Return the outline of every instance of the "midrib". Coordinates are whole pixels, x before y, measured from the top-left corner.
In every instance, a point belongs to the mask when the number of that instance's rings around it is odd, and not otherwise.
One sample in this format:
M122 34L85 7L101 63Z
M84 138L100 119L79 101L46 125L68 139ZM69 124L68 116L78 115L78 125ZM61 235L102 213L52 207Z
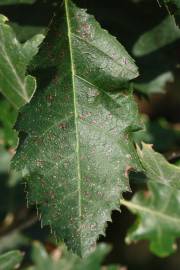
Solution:
M79 217L81 221L81 214L82 216L81 207L81 176L79 153L80 154L79 148L80 150L79 143L79 138L78 125L78 121L77 100L75 88L75 77L74 62L72 44L72 43L71 24L68 4L68 0L64 0L65 6L66 17L67 21L68 33L68 37L70 53L71 66L72 80L73 93L74 109L74 117L76 132L76 152L77 164L78 182L78 191L79 189L78 196L78 201Z

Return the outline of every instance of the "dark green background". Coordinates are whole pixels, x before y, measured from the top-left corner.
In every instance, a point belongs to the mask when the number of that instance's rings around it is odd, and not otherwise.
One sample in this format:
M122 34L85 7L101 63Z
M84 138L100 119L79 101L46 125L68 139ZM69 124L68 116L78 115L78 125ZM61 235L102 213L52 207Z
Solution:
M115 35L132 56L132 47L141 34L151 29L159 23L167 16L167 11L164 7L160 8L155 0L146 0L136 4L132 1L128 0L77 0L76 3L80 6L88 9L89 13L94 14L96 18L111 34ZM115 212L112 213L113 223L108 225L106 238L101 238L100 241L104 241L112 244L113 250L106 259L106 263L119 263L128 267L129 270L150 270L155 269L172 270L176 270L180 269L180 251L165 259L158 258L150 253L148 249L148 243L144 241L130 246L125 246L124 239L127 230L134 220L134 217L126 210L122 207L122 214ZM180 122L180 83L178 79L179 75L178 70L175 70L176 76L176 80L174 84L169 86L165 95L157 95L151 96L149 100L136 93L139 105L140 111L149 115L151 120L152 125L150 131L153 135L156 148L166 155L171 154L172 149L176 149L180 154L180 138L175 140L170 130L160 130L156 122L159 117L165 118L171 126ZM0 13L6 15L12 23L17 23L22 26L35 26L35 28L28 31L14 27L18 37L23 41L32 36L38 31L47 27L56 7L56 1L38 1L32 5L22 5L0 6ZM180 59L180 41L179 41L147 55L136 60L141 75L139 80L146 82L158 75L170 69L173 70ZM24 214L26 218L34 213L34 209L26 211L25 202L22 183L10 190L6 184L7 179L10 175L4 174L0 176L1 184L0 207L0 216L2 220L8 207L6 202L9 201L9 206L17 215L17 220L14 226L18 226L19 221L19 216ZM25 234L29 236L33 239L40 239L46 243L47 230L41 230L39 222L34 225L25 230ZM25 245L22 249L29 250L29 246ZM29 260L28 256L25 256L25 263ZM168 142L170 142L170 146L166 147Z

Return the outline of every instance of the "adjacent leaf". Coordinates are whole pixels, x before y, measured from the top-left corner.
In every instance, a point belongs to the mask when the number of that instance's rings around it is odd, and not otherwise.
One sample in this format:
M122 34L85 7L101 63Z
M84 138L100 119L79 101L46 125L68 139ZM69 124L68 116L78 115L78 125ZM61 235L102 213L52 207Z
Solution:
M146 239L150 241L150 250L157 255L163 257L168 256L176 250L176 246L174 243L175 238L180 236L180 210L179 206L180 196L180 192L175 189L170 188L162 184L153 182L149 182L148 186L149 188L149 193L145 192L139 192L136 194L131 202L124 201L120 202L130 209L133 213L138 215L138 219L134 225L129 231L126 241L128 243L139 240Z
M138 147L138 151L142 166L143 167L147 177L148 177L149 181L155 181L165 185L167 185L171 187L175 187L176 189L180 189L180 168L174 165L169 163L161 154L156 152L153 150L151 145L149 145L143 144L143 146L142 150Z
M1 100L0 101L0 144L4 144L5 146L12 147L12 146L15 147L17 146L17 134L13 128L14 125L17 118L17 110L15 110L7 100L3 99Z
M123 90L127 82L138 75L137 68L123 46L119 44L117 40L100 27L93 17L89 15L83 10L76 7L71 1L65 0L64 5L61 10L62 14L58 14L46 39L37 57L34 66L39 84L39 88L30 104L26 105L20 114L16 127L22 134L22 142L19 147L14 162L14 167L19 170L24 169L30 174L27 180L29 191L29 202L38 204L42 215L42 223L50 225L57 238L64 239L70 249L83 256L94 250L98 235L103 234L106 221L111 220L111 209L118 209L119 204L118 200L122 196L122 192L129 190L129 185L127 177L127 168L132 167L138 167L139 163L131 136L132 132L139 127L139 120L138 111L131 92Z
M100 270L101 268L101 264L105 256L108 252L109 251L109 247L103 244L99 245L98 246L95 252L93 253L88 257L86 259L82 260L78 257L72 254L67 252L66 250L61 248L56 250L56 257L48 255L46 251L42 245L38 242L35 242L33 247L32 258L35 265L31 268L29 269L36 270L61 270L59 269L68 270ZM115 270L119 269L118 267L114 266L115 267L111 266L106 268L108 270L109 269Z
M33 57L38 51L38 47L42 41L44 37L43 35L37 35L23 44L20 44L10 26L7 25L7 18L0 14L0 90L5 97L9 100L14 107L18 109L23 105L30 101L33 95L36 88L36 81L32 76L28 75L26 77L26 69Z
M180 8L180 0L162 0L160 1L165 3L163 4L173 4L178 8Z
M3 145L0 145L0 173L7 173L5 172L9 171L11 156L9 152L7 151Z
M174 22L170 16L168 16L159 24L155 26L155 27L141 35L134 45L133 48L133 54L138 57L143 56L159 49L167 45L176 41L180 38L180 29L176 26Z
M174 82L174 77L173 73L169 71L162 74L153 79L148 82L144 82L134 83L133 85L135 89L144 94L149 96L150 95L158 93L163 93L165 92L165 88L167 84L167 83L171 83Z
M146 143L147 144L152 144L154 149L159 152L164 153L171 152L172 149L177 149L180 143L180 129L174 125L170 124L172 123L167 122L167 120L163 118L157 118L157 119L153 121L148 118L147 115L143 115L142 119L144 123L145 129L143 129L133 134L134 139L137 144L141 145L142 141ZM163 139L166 138L166 140Z
M29 39L33 38L34 35L40 34L45 35L46 33L46 28L44 26L30 25L22 25L17 23L11 22L10 25L14 31L18 40L22 43L26 42Z
M150 30L142 34L136 42L133 47L133 54L137 57L144 57L149 54L155 53L158 50L164 47L169 45L174 42L179 40L180 36L180 30L170 16L167 16L165 19L156 26ZM150 80L143 82L140 81L134 84L134 87L139 91L145 94L150 95L154 93L162 93L165 91L165 87L167 83L175 81L174 80L174 76L171 70L162 73ZM143 76L144 69L142 72L142 78ZM149 71L149 66L148 68L148 73ZM159 65L156 66L159 68Z
M0 5L4 5L19 4L31 4L35 2L37 0L0 0Z
M175 239L180 236L180 208L179 204L180 200L180 190L176 189L180 187L180 168L168 163L161 155L153 151L151 147L144 145L142 149L138 151L148 179L148 185L149 191L143 191L139 192L133 197L132 201L122 201L120 202L130 209L133 213L138 215L138 219L134 225L130 230L126 239L127 243L134 241L145 239L150 240L150 249L157 255L162 257L167 256L176 250L176 246L174 243Z
M5 252L8 250L12 250L18 247L22 246L24 247L28 245L31 240L21 232L17 230L15 230L13 231L8 233L3 236L0 237L0 253ZM16 198L16 200L14 200L14 203L18 204L17 203L17 197ZM20 194L16 194L16 197L17 196ZM2 194L2 189L1 192ZM0 266L1 268L1 264ZM10 269L12 270L12 268Z
M12 251L8 252L2 255L0 255L0 269L3 270L10 270L17 269L18 265L20 265L21 262L23 258L23 254L19 251Z
M172 18L175 18L177 25L180 26L180 0L161 0L161 3L164 4L165 4L166 8L167 6L168 12L173 14ZM175 9L172 13L171 8L172 6L173 10L175 6Z

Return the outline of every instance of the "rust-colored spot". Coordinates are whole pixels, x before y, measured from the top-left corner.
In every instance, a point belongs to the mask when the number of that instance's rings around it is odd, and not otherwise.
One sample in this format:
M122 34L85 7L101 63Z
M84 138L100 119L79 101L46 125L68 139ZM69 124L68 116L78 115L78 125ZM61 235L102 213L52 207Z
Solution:
M154 148L153 147L153 144L146 144L146 147L150 149Z
M9 148L8 152L9 152L13 157L16 152L15 148Z
M64 100L67 101L69 100L69 96L67 95L68 96L64 96Z
M45 249L46 247L47 252L52 254L53 251L57 249L57 246L50 242L46 242L45 245Z
M151 192L149 191L144 191L144 196L147 200L150 196L151 198Z
M54 97L51 95L47 95L47 97L46 97L48 102L51 103L53 101Z
M60 59L64 58L65 54L64 51L61 51L60 55Z
M57 84L59 79L59 75L57 75L53 78L52 82L55 84Z
M94 124L97 124L96 120L94 120L90 123Z
M43 160L37 160L36 163L38 167L42 167L44 162Z
M51 254L51 256L53 260L53 261L58 262L59 260L62 256L62 251L58 248L57 248L53 250Z
M84 37L88 38L91 33L90 30L90 25L88 23L84 22L81 27L81 29L83 37Z
M41 184L41 185L44 191L46 185L46 181L45 180L41 178L40 180Z
M65 123L61 123L59 126L59 128L64 129L67 127Z
M49 194L51 199L54 200L55 199L55 195L53 191L49 191L51 192Z
M133 167L128 165L125 170L125 174L124 174L127 179L129 174L132 170L133 172Z
M83 120L86 118L84 115L80 115L79 117L82 121Z
M43 140L42 137L34 136L33 141L38 144L42 144Z

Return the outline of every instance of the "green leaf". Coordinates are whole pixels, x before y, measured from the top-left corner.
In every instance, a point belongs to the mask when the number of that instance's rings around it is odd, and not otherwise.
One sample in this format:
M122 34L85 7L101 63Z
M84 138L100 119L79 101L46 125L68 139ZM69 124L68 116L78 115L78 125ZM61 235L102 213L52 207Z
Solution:
M148 54L153 52L178 40L179 40L180 36L180 29L176 26L174 22L170 16L167 16L163 21L152 29L142 34L136 42L133 47L133 54L137 57L141 57Z
M29 64L33 57L38 51L38 47L42 41L44 37L43 35L37 35L23 44L19 43L12 29L7 23L7 18L0 14L0 90L5 97L11 102L14 107L18 109L23 105L30 101L33 95L36 88L36 83L35 79L31 76L26 74L27 65Z
M9 152L1 145L0 146L0 173L5 173L9 171L10 165L11 156Z
M0 5L7 5L22 4L32 4L37 0L0 0Z
M161 0L161 3L165 5L167 9L170 14L172 13L173 14L172 19L176 19L175 20L178 26L180 26L180 0ZM173 7L173 13L171 10ZM174 9L175 6L175 11Z
M57 238L64 239L70 249L83 256L94 250L98 236L104 233L106 221L111 220L111 209L118 209L119 199L124 191L130 190L127 175L127 167L138 167L139 163L131 136L133 131L139 129L139 119L138 110L133 98L131 91L125 91L124 88L127 82L138 75L137 68L132 59L121 44L113 37L100 27L93 17L89 15L83 10L78 8L70 1L66 0L65 5L61 9L62 15L58 14L46 39L36 59L37 77L39 88L31 103L25 106L21 112L16 127L22 134L22 139L13 163L17 170L25 169L29 174L27 181L29 189L28 197L30 203L36 203L39 207L42 217L42 224L50 225Z
M149 193L145 192L139 192L136 194L131 202L125 201L120 202L130 209L134 214L138 215L138 219L134 225L129 231L126 241L127 243L131 243L132 241L136 241L145 239L150 241L150 250L158 256L163 257L168 256L176 250L176 244L174 244L175 239L180 236L180 207L179 209L180 192L175 189L172 189L162 184L154 182L149 182L148 186L149 188Z
M138 149L138 153L141 161L142 167L143 167L147 177L148 177L149 181L155 181L168 186L173 187L177 189L180 189L180 180L179 182L180 176L180 168L174 165L169 163L162 155L158 153L153 150L151 145L143 144L143 146L142 151L139 147Z
M161 3L163 1L165 5L166 4L173 4L178 8L180 8L180 0L165 0L161 0Z
M122 200L121 203L130 209L135 214L138 216L137 221L129 231L126 241L128 243L140 240L145 239L150 241L150 250L157 255L161 257L167 256L174 252L176 246L174 243L175 239L180 236L180 209L179 205L180 197L180 191L177 189L180 185L180 168L168 163L161 155L153 151L151 147L144 144L142 150L139 150L140 159L144 167L148 180L148 191L141 191L136 194L131 201Z
M14 249L21 246L21 247L23 246L24 247L28 245L31 240L27 237L21 232L17 230L15 230L13 231L8 233L3 236L0 237L0 253L5 252L5 251ZM13 202L17 204L17 196L16 198ZM15 195L18 196L20 194L16 195L18 194Z
M168 16L152 29L142 34L136 42L133 47L133 52L134 56L139 57L144 57L150 54L154 53L162 48L171 44L176 41L180 39L180 29L176 25L172 17ZM141 82L141 80L134 84L135 89L145 94L150 95L156 93L163 93L165 90L165 86L170 82L174 82L174 76L171 70L161 73L157 76L149 81ZM142 71L142 77L144 74L144 68ZM155 68L159 68L159 66L156 62L157 67ZM149 69L150 67L148 65L148 71L150 74Z
M86 259L82 260L78 257L68 252L64 249L60 248L56 250L56 254L58 255L59 253L59 256L54 257L52 253L52 256L48 255L46 251L42 245L38 242L35 242L33 246L32 258L35 266L29 269L36 270L61 270L59 269L68 270L100 270L101 267L100 267L103 260L105 256L109 251L109 247L103 244L99 245L98 246L95 252L90 255ZM115 270L119 268L115 267L116 266L111 266L106 268L108 270L112 269ZM114 268L109 268L112 267Z
M172 72L168 71L168 72L163 73L159 75L153 79L148 82L144 82L134 83L133 85L135 89L144 94L149 96L150 95L160 93L165 93L165 88L167 84L167 83L171 83L174 82L174 76Z
M3 270L10 270L17 269L17 268L20 264L23 258L23 254L19 251L11 251L9 252L8 252L2 255L0 255L0 269Z
M17 146L17 140L18 142L17 134L13 128L14 125L17 118L17 110L14 109L8 101L4 99L0 99L0 144L4 144L5 146L12 147L12 146L15 147Z
M147 115L143 115L142 119L144 123L145 127L145 129L139 131L133 134L134 140L137 144L141 145L142 141L148 144L153 144L153 148L157 151L163 153L171 152L172 149L176 149L178 146L180 142L180 132L179 128L175 126L170 124L166 119L162 118L157 118L157 119L153 121L148 118ZM166 138L166 140L163 139Z
M10 25L14 31L18 40L23 43L24 42L36 35L39 34L45 35L46 33L46 28L44 26L30 25L21 25L17 23L11 22Z

